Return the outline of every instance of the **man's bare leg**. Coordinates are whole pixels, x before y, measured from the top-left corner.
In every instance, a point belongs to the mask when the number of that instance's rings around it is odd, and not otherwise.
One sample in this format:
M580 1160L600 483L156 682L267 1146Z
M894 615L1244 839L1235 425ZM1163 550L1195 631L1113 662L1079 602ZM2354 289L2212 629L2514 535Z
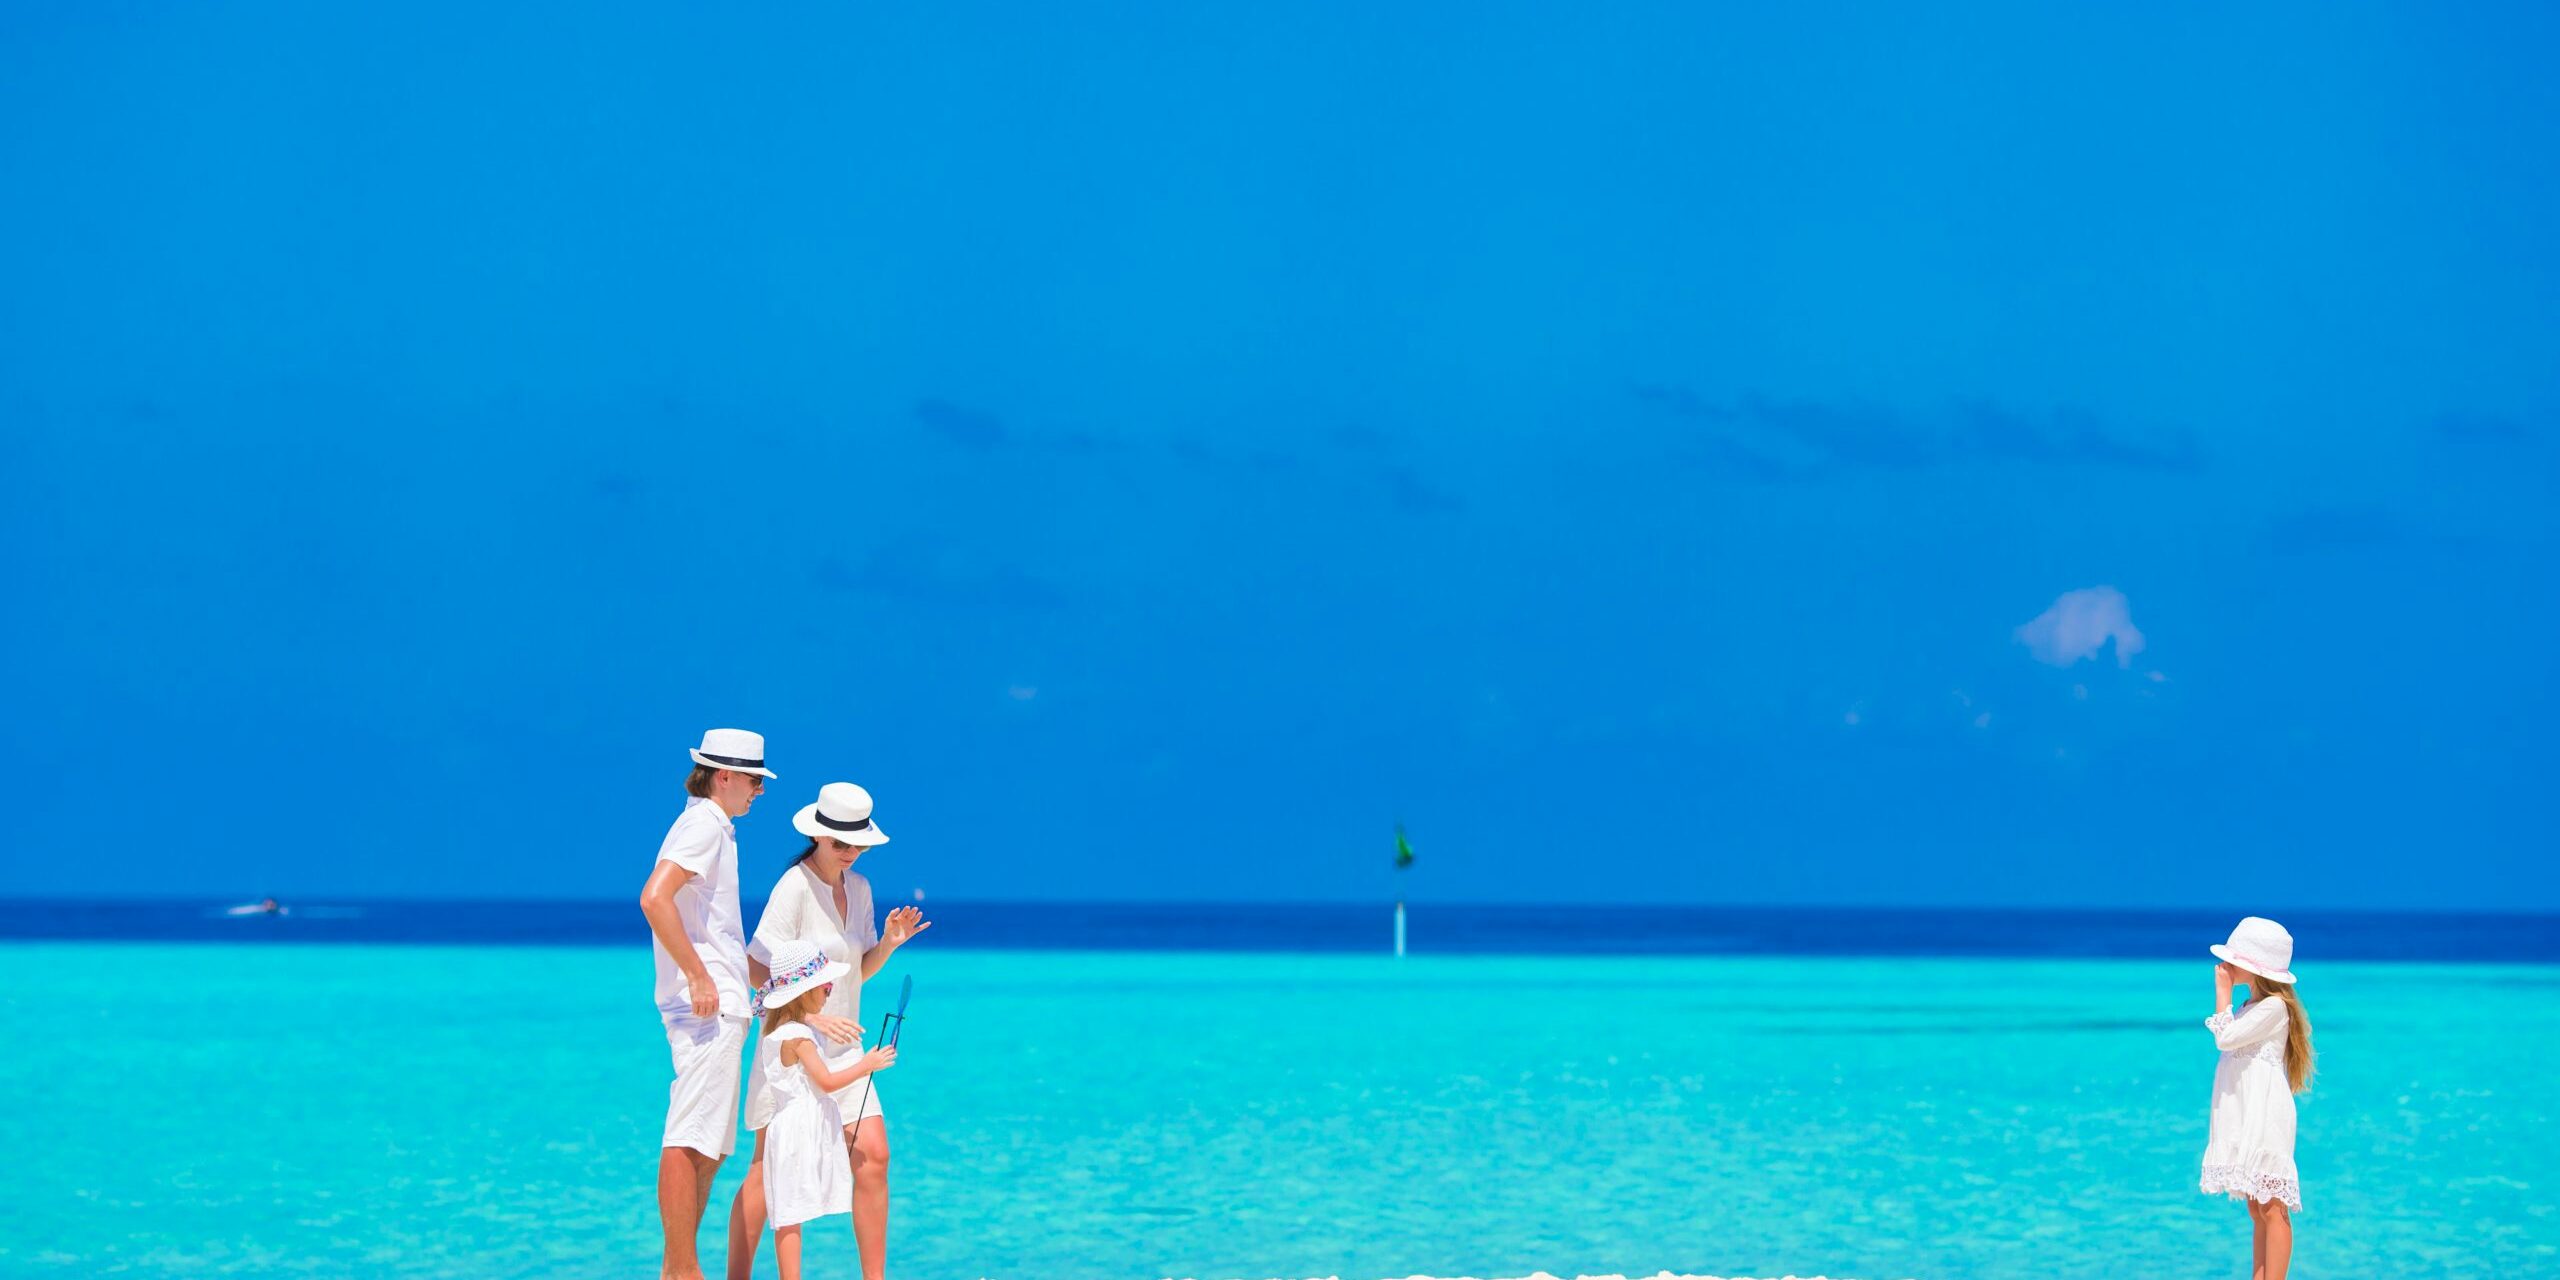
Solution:
M728 1220L728 1280L751 1280L754 1260L765 1227L767 1212L762 1174L764 1156L765 1130L757 1130L749 1169L732 1202Z
M684 1147L662 1147L657 1191L664 1232L662 1275L666 1280L704 1280L696 1250L696 1238L707 1198L721 1160Z
M884 1280L888 1207L888 1174L889 1150L884 1117L872 1117L849 1130L848 1143L853 1175L853 1227L864 1280Z

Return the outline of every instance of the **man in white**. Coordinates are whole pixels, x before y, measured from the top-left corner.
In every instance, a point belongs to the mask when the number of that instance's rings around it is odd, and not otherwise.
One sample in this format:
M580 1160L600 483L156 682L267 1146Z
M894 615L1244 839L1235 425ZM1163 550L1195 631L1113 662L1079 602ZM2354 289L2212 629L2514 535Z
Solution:
M668 832L639 902L653 934L656 999L669 1040L675 1072L661 1150L657 1192L665 1239L662 1276L670 1280L702 1280L695 1239L715 1173L734 1145L742 1051L749 1028L750 998L733 819L744 816L773 773L765 768L763 738L745 730L712 729L690 754L695 766L687 781L688 804Z

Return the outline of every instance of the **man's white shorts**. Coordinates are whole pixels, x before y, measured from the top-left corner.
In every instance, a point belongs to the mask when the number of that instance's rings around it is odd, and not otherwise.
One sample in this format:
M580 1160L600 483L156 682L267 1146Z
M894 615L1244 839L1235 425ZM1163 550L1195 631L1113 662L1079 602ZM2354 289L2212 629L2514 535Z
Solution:
M675 1073L661 1147L685 1147L717 1159L732 1153L736 1135L741 1061L749 1020L742 1017L697 1018L688 1015L664 1017Z

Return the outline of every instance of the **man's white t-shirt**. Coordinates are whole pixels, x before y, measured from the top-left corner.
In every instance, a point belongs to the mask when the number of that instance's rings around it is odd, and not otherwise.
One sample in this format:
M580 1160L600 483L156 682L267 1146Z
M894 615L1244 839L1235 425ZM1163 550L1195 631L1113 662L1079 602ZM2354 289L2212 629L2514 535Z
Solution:
M711 800L695 796L669 830L657 857L693 874L674 897L682 928L713 980L723 1016L750 1017L749 989L734 828L728 816ZM652 933L656 1001L664 1019L692 1016L687 984L672 956Z

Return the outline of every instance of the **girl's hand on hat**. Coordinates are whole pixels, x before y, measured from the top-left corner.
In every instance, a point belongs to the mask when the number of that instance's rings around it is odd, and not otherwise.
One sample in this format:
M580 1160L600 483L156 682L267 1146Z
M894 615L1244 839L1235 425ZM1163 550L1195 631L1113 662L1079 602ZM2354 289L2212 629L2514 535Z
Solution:
M864 1029L848 1019L827 1014L813 1014L802 1019L816 1033L838 1044L859 1043Z
M2227 1012L2230 1007L2235 985L2234 969L2227 963L2217 963L2214 970L2216 989L2216 1007L2218 1012Z
M897 1051L895 1047L885 1045L868 1051L857 1065L858 1071L862 1073L876 1072L894 1066L897 1060Z

